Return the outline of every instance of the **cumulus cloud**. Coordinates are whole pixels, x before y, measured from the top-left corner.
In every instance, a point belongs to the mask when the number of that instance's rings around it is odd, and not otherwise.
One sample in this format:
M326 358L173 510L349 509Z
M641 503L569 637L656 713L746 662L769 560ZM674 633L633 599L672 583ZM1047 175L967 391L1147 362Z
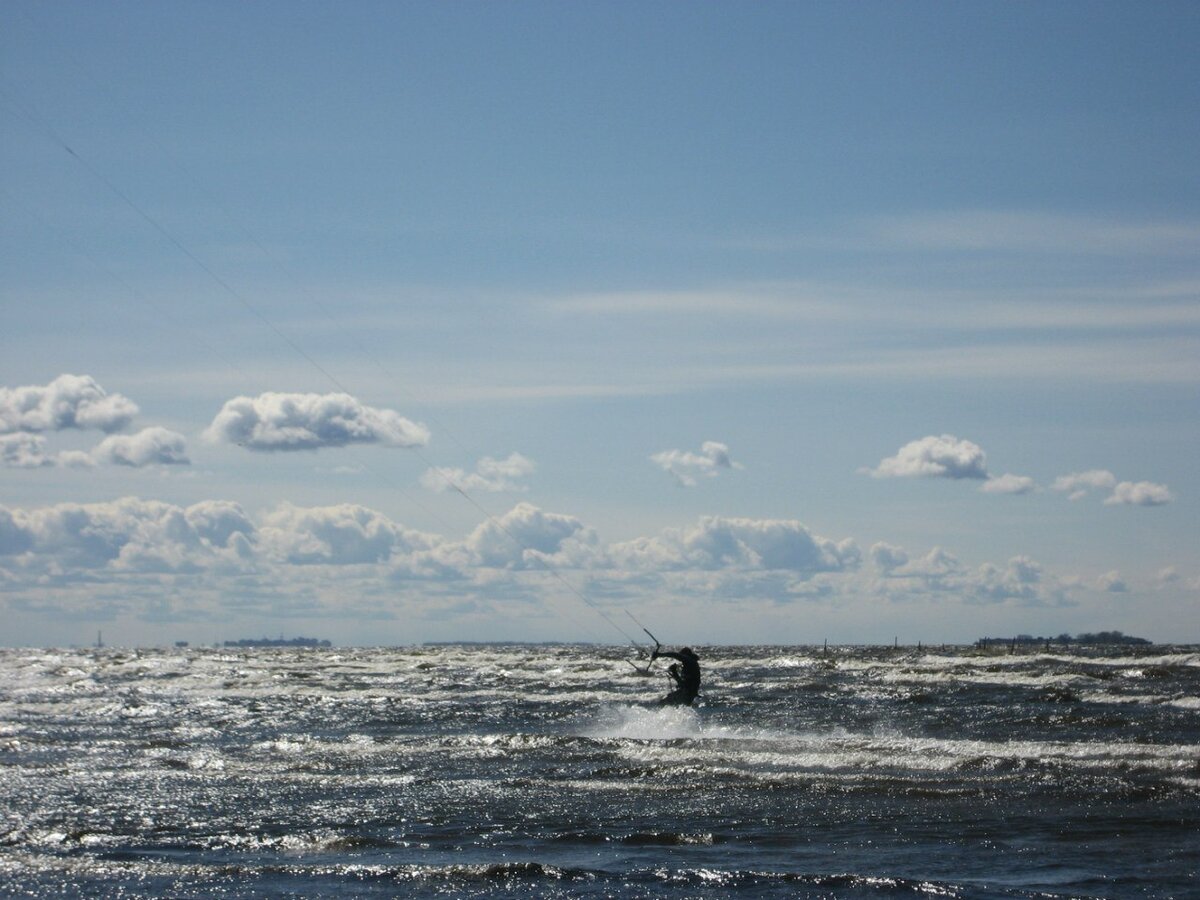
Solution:
M869 556L875 568L881 572L892 572L909 562L909 556L903 548L885 543L879 542L870 547Z
M197 570L204 567L236 565L247 558L255 529L238 505L211 500L187 507L135 498L124 498L113 502L90 504L62 504L30 510L0 508L0 557L17 557L15 566L36 573L46 572L61 574L70 569L148 572Z
M1174 566L1170 566L1160 569L1156 574L1155 581L1159 587L1164 587L1182 582L1182 578Z
M458 549L465 550L476 564L492 567L520 568L544 563L555 566L578 563L592 558L591 548L596 544L595 533L576 517L544 511L530 503L520 503L499 519L479 525Z
M1097 587L1102 591L1113 593L1126 593L1129 589L1127 583L1120 575L1118 571L1114 570L1101 575L1097 580Z
M520 480L535 472L535 466L532 461L518 453L514 452L501 461L486 456L479 460L473 473L459 468L443 468L427 470L421 477L421 483L428 489L438 493L454 487L469 492L521 492L528 489Z
M939 436L927 436L904 445L895 456L883 459L876 468L862 470L876 478L897 477L931 477L955 479L974 479L985 480L989 478L984 450L970 441L946 434Z
M886 572L889 578L906 580L921 583L926 590L935 591L954 586L958 583L953 580L965 570L956 556L940 546L935 546L924 556L909 560Z
M668 450L653 454L650 458L653 463L674 477L680 486L691 487L697 484L700 477L716 477L722 469L740 469L745 468L731 458L729 447L725 444L713 441L705 441L702 445L699 453L680 450Z
M342 565L386 562L396 553L409 553L434 547L440 539L401 526L379 512L353 504L306 508L285 504L265 516L260 534L263 545L273 556L293 564L321 564Z
M1089 470L1057 477L1051 486L1052 491L1069 493L1068 499L1075 501L1083 498L1093 489L1111 489L1118 483L1112 472L1100 469Z
M114 435L104 439L90 454L92 460L97 463L136 467L152 465L189 465L184 435L161 427L150 427L131 435Z
M1163 505L1171 502L1174 498L1166 486L1146 481L1136 482L1126 482L1116 484L1111 495L1104 500L1105 505L1121 505L1154 506Z
M20 468L36 468L54 466L57 460L45 453L45 439L38 435L24 433L0 434L0 461L5 467Z
M185 438L180 434L161 427L151 427L132 435L113 435L106 438L90 452L78 451L63 451L56 454L46 453L45 438L39 435L20 433L0 436L0 463L6 467L29 468L67 467L74 468L90 468L103 464L136 467L155 465L186 465L190 462L187 456Z
M1033 606L1067 602L1066 590L1061 582L1046 583L1041 564L1026 556L1014 556L1002 565L986 562L973 569L963 565L957 557L940 547L934 547L924 556L896 565L891 564L908 556L901 550L885 545L875 545L880 547L880 558L875 567L881 574L874 587L877 593L891 600L909 600L920 597L955 599L965 603L984 604L1014 603Z
M976 601L993 603L1016 599L1032 603L1041 599L1037 586L1042 576L1042 566L1029 558L1022 555L1010 559L1003 568L987 563L981 565L970 581L971 595Z
M70 429L96 429L108 432L117 432L129 425L139 408L121 394L108 394L92 377L63 374L47 385L0 389L0 465L21 468L44 468L57 467L90 468L104 464L137 467L153 465L184 465L189 463L184 435L159 427L151 427L131 435L112 434L90 451L71 450L54 453L47 452L43 432Z
M834 541L814 534L800 522L793 520L761 520L707 516L690 528L664 530L660 535L612 545L608 551L616 566L637 570L675 570L686 569L713 570L726 567L768 570L775 569L809 573L840 571L857 568L861 563L861 551L853 540Z
M109 503L60 505L28 510L0 506L0 603L48 602L50 597L72 597L76 609L96 609L110 598L128 612L142 609L145 617L161 616L167 598L170 615L203 616L238 610L285 615L330 615L360 608L393 615L396 603L411 603L410 611L456 608L466 604L493 611L518 599L524 604L561 593L562 584L542 574L549 567L602 604L618 598L668 597L681 602L820 602L829 598L861 596L864 590L897 601L1044 604L1062 598L1064 581L1045 577L1039 564L1024 556L971 569L941 547L916 558L900 547L881 542L870 547L871 572L862 573L863 554L855 541L826 539L797 521L705 516L690 525L607 545L579 518L523 503L456 538L420 532L368 507L349 504L305 508L286 504L251 518L237 504L214 500L187 506L127 498Z
M91 452L77 451L62 451L55 455L54 460L56 465L70 468L85 469L92 468L97 464Z
M118 431L126 427L138 412L138 407L129 399L119 394L109 394L91 376L62 374L45 386L0 387L0 433L57 431L67 429L96 429L108 432Z
M268 392L255 397L239 396L226 402L204 434L211 441L238 444L251 450L264 452L308 450L357 444L381 444L400 447L422 446L428 443L431 434L424 425L410 421L392 410L369 407L347 394L309 394Z
M1020 495L1030 493L1038 489L1034 478L1007 473L1003 475L990 478L981 485L979 491L986 493Z
M1111 490L1111 494L1103 501L1105 505L1155 506L1170 503L1174 498L1167 486L1147 481L1118 481L1115 475L1108 470L1096 469L1058 477L1051 486L1052 490L1068 493L1068 499L1074 501L1084 498L1092 489Z

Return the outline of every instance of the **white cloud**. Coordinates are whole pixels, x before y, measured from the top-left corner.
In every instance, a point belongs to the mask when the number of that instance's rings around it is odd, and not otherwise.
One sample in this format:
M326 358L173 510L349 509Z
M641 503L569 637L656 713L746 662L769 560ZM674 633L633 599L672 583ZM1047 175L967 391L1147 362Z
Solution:
M272 556L293 564L320 564L343 565L386 562L395 554L429 549L439 542L439 538L408 529L392 521L381 513L358 505L346 504L324 507L303 508L285 504L265 516L260 534L263 545Z
M1120 482L1115 486L1111 495L1104 501L1105 505L1123 505L1154 506L1168 504L1174 499L1167 486L1145 481L1139 482Z
M209 501L186 507L131 497L109 503L60 505L30 510L0 508L0 556L27 574L77 571L194 571L215 566L251 562L284 566L385 566L397 577L479 578L485 571L571 569L618 580L641 573L745 573L781 571L807 575L857 570L862 554L853 540L834 541L815 535L797 521L703 517L692 527L665 530L657 536L601 547L595 532L576 517L546 511L522 502L499 518L483 522L460 541L409 529L375 510L351 504L305 508L285 504L263 515L257 527L236 503Z
M1010 559L1004 568L985 563L976 572L970 583L973 598L983 602L1002 602L1013 599L1036 603L1042 599L1037 586L1042 576L1042 566L1025 556L1018 556Z
M146 572L194 570L206 567L236 565L247 558L255 527L235 504L210 501L186 507L129 497L107 503L85 504L62 504L30 510L0 508L0 557L16 557L14 566L35 575L44 574L63 576L71 570L103 569Z
M659 452L650 457L651 461L675 478L678 484L685 487L696 486L698 477L715 477L723 469L743 469L742 465L732 460L728 445L715 441L706 441L702 445L699 453L674 449Z
M986 604L1014 603L1030 606L1060 605L1069 602L1066 583L1060 579L1044 579L1042 565L1027 556L1014 556L1002 565L985 562L973 570L963 565L957 557L940 547L934 547L924 556L896 566L889 565L899 557L894 548L886 547L880 553L882 564L875 565L881 576L874 586L876 593L892 601L908 601L923 597Z
M285 504L252 519L235 503L212 501L186 506L127 498L107 504L67 504L28 510L0 507L0 605L46 603L58 596L67 608L95 610L109 602L148 620L169 616L210 617L249 611L255 614L325 616L361 609L364 615L427 614L467 605L491 616L502 607L535 613L570 586L601 604L662 598L701 609L704 602L743 603L839 602L870 595L898 602L1041 605L1066 602L1067 581L1043 575L1041 565L1024 556L971 568L940 547L914 559L903 548L882 542L870 547L871 571L862 572L862 553L853 539L833 540L815 534L798 521L703 517L687 526L605 546L581 519L520 502L499 519L485 521L460 539L413 530L370 508L349 504L304 508Z
M1098 577L1097 582L1097 587L1102 591L1113 593L1126 593L1129 589L1127 584L1116 570L1112 570Z
M230 501L210 500L191 505L185 509L185 517L189 526L199 538L219 547L227 547L232 539L239 534L251 539L255 538L257 530L239 504Z
M500 460L484 457L478 461L474 472L469 473L459 468L443 468L427 470L421 477L421 483L428 489L438 493L456 487L467 492L519 492L527 490L527 486L521 483L521 479L533 473L535 469L534 462L514 451L506 459Z
M56 464L54 458L45 454L45 439L39 435L24 433L0 434L0 461L5 467L20 468L30 468L49 467Z
M254 560L255 527L238 505L225 501L206 501L184 508L143 502L148 509L131 540L122 546L113 568L138 572L184 572L206 570L241 571Z
M546 512L529 503L521 503L497 520L490 520L479 525L461 546L477 564L491 567L514 568L533 566L541 562L554 566L576 564L593 559L591 548L596 542L595 533L574 516Z
M1019 495L1033 492L1038 488L1033 478L1007 473L1001 476L992 477L985 481L979 488L980 492L989 493Z
M1160 570L1156 573L1155 580L1156 584L1160 587L1164 587L1181 582L1182 579L1176 568L1171 565Z
M1095 469L1082 472L1072 473L1056 478L1051 487L1053 491L1069 493L1069 499L1073 501L1083 498L1092 489L1109 489L1115 486L1117 482L1116 477L1109 470Z
M292 451L377 443L400 447L424 446L431 436L424 425L410 421L394 411L366 406L347 394L307 394L266 392L255 398L240 396L226 402L205 433L206 439L237 444L255 451Z
M1146 481L1135 482L1123 481L1118 483L1116 476L1108 470L1096 469L1057 477L1051 487L1052 491L1067 492L1071 501L1082 499L1093 489L1112 490L1111 494L1104 501L1104 505L1122 505L1155 506L1170 503L1174 498L1167 486Z
M106 438L90 452L76 451L63 451L56 454L48 454L45 449L45 439L39 435L20 433L0 436L0 463L6 467L27 468L47 468L51 467L90 468L102 464L141 467L152 465L186 465L190 462L187 456L185 438L180 434L161 427L151 427L132 435L113 435Z
M95 466L96 462L92 454L84 451L61 451L54 458L56 465L71 468L91 468Z
M960 439L952 435L945 434L940 436L927 436L904 445L895 456L881 460L878 468L863 470L876 478L895 477L933 477L955 479L988 479L985 453L979 446L968 440Z
M184 435L161 427L150 427L131 435L114 435L104 439L90 454L93 462L134 467L153 465L189 465Z
M41 432L77 428L116 432L128 426L139 409L134 403L120 394L108 394L92 377L63 374L46 386L27 386L10 389L0 387L0 463L6 467L35 468L65 467L88 468L101 464L141 467L155 464L166 465L188 464L185 438L179 433L160 427L150 427L132 435L110 435L89 452L76 450L48 453Z
M958 557L939 546L934 546L925 556L913 559L889 571L890 578L911 579L924 583L927 589L938 590L945 586L950 578L964 572Z
M689 528L664 530L660 535L612 545L608 551L616 567L637 570L672 570L687 569L710 570L725 568L765 570L778 569L799 572L826 572L856 569L861 563L861 551L853 540L834 541L815 535L800 522L793 520L762 520L708 516Z
M57 431L70 428L102 430L108 432L117 431L127 426L138 411L138 406L121 394L108 394L92 377L62 374L45 386L0 387L0 433Z
M903 548L882 542L878 542L870 547L869 554L870 558L875 568L881 572L891 572L909 562L909 556Z

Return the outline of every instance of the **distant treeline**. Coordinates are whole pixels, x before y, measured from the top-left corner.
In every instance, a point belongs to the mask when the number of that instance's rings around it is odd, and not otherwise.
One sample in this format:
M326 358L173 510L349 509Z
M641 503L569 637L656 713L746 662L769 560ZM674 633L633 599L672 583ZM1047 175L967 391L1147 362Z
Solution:
M228 640L224 642L224 647L237 648L280 647L321 647L326 648L332 646L330 640L320 640L315 638L297 637L290 639L273 639L264 637L257 639L242 639L234 641Z
M1150 640L1125 634L1120 631L1103 631L1094 633L1082 633L1074 636L1065 633L1052 637L1021 634L1014 637L982 637L976 642L980 646L987 646L993 644L1062 644L1105 645L1152 645Z

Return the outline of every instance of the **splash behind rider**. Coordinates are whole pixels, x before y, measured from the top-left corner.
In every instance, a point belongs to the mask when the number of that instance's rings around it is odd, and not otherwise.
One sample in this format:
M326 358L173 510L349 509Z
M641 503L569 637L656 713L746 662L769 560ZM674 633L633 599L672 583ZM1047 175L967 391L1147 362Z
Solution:
M660 702L664 705L691 705L699 691L701 676L698 656L688 647L684 647L678 652L664 651L656 647L651 656L651 661L659 657L666 657L678 660L682 667L682 673L676 677L677 687Z

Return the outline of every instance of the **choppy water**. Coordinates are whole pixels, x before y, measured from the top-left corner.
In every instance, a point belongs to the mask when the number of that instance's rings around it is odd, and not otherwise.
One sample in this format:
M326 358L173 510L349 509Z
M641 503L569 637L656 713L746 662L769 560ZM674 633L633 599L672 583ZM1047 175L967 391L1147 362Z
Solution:
M716 648L702 650L706 686L698 710L662 709L639 705L666 692L665 678L639 679L618 648L441 648L348 650L0 650L0 894L41 896L383 896L808 897L1200 897L1200 655L1195 648L1005 655L872 649Z

